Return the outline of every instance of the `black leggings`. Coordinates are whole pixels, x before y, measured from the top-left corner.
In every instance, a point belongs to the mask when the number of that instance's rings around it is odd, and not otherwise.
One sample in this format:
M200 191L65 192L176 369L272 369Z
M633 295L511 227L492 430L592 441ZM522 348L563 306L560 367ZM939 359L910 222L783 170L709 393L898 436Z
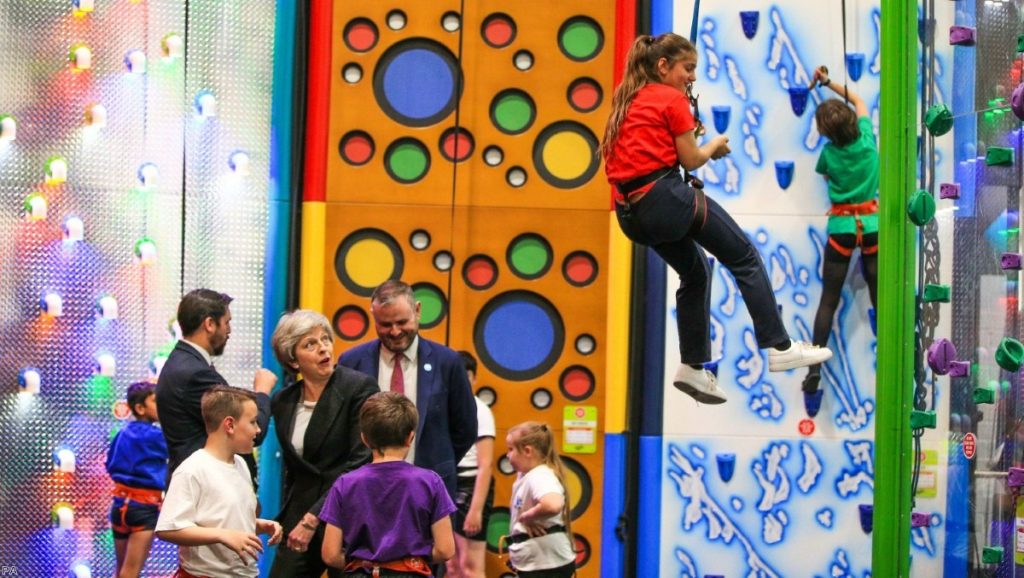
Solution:
M823 287L819 307L815 318L813 332L813 345L825 346L828 340L851 258L840 252L828 242L825 249L822 277ZM877 310L877 249L870 253L863 252L864 248L877 248L877 233L863 235L861 259L863 275L867 284L872 305ZM856 247L856 236L852 234L830 235L831 239L846 249L851 250ZM816 374L820 372L820 364L810 366L809 373Z
M550 569L531 571L520 571L515 575L520 578L571 578L575 573L576 569L575 562L562 567Z

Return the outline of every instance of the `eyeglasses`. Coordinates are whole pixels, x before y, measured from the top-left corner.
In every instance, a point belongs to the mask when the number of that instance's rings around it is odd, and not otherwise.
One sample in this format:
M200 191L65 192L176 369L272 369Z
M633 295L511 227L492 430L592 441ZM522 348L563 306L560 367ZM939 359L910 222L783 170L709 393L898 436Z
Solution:
M312 352L318 349L322 345L329 348L333 346L333 338L329 335L324 335L318 339L316 338L309 338L304 340L298 345L298 349L308 352Z

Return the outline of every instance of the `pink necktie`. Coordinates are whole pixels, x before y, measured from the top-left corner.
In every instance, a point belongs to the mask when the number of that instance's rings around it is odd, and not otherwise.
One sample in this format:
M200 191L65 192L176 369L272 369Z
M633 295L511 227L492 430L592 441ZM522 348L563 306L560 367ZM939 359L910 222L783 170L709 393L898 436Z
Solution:
M404 353L396 353L393 359L393 371L390 384L390 391L405 394L404 383L404 377L401 362L404 357Z

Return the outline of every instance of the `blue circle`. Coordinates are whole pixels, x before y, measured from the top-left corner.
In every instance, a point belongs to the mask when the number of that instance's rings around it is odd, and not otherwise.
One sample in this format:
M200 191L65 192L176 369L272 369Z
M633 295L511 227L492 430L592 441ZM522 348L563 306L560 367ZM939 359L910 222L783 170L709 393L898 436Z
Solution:
M487 367L500 377L513 380L523 380L535 378L547 372L559 358L564 345L564 327L561 319L553 305L541 296L527 291L513 291L498 296L485 306L476 321L474 340L482 360Z
M415 39L394 45L381 59L376 72L375 91L378 103L393 120L408 126L425 126L439 122L451 114L457 104L456 83L459 74L457 61L447 48L435 42L424 39Z

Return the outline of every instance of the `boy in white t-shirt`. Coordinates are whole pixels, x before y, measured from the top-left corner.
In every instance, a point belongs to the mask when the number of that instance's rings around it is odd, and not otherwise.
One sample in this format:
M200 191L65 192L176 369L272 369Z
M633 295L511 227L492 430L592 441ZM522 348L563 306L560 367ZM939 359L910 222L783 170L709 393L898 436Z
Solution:
M201 409L208 437L204 448L193 453L174 471L156 528L158 538L179 545L179 566L174 578L213 578L256 577L259 573L256 561L264 547L256 534L270 534L269 545L279 543L283 533L281 525L275 521L256 518L257 500L248 468L239 454L251 453L260 428L257 422L258 413L254 393L224 385L207 390L201 401Z

